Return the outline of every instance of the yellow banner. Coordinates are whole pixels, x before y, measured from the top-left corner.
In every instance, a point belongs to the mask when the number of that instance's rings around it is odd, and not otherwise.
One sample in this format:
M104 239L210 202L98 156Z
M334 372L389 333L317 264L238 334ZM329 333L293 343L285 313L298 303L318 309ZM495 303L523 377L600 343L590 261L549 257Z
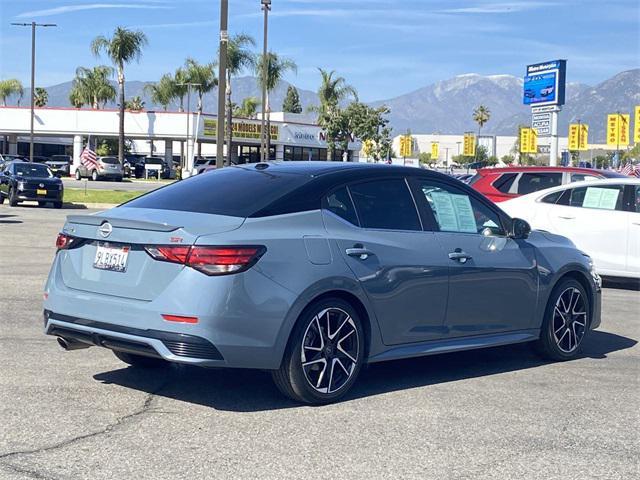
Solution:
M521 128L520 131L520 153L529 153L531 130L530 128Z
M529 142L529 153L536 154L538 149L537 147L538 135L537 130L533 128L530 129Z
M470 157L475 156L475 150L476 146L475 135L471 133L464 133L463 150L463 156L468 156Z
M432 142L431 145L431 159L433 160L437 160L439 157L439 143L435 142Z
M619 127L619 146L624 147L628 146L630 142L630 114L620 114L618 123Z
M234 139L261 139L261 124L257 123L243 122L232 122L232 135ZM204 119L204 129L203 133L205 137L215 137L217 134L217 119ZM271 136L272 140L279 140L279 126L272 124L270 128Z
M607 146L612 147L617 147L619 144L619 115L615 114L609 114L607 117Z
M640 144L640 105L635 107L634 124L634 141L636 144Z
M568 149L571 151L584 151L588 150L588 132L589 128L587 124L570 124L569 128Z
M404 135L400 137L400 157L411 157L413 150L413 139L411 135Z

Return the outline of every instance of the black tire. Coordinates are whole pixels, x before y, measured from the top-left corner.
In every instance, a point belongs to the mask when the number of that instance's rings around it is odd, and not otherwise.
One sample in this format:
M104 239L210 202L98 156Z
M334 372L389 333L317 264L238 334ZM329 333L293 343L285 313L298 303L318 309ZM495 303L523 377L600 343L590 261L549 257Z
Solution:
M546 359L557 361L571 360L579 354L584 338L588 335L591 318L590 299L582 285L576 280L572 278L566 278L558 283L554 288L550 296L546 309L539 340L534 343L534 348L539 355ZM568 301L568 311L564 311ZM579 299L575 296L579 294Z
M97 181L99 177L98 176L97 170L93 170L91 173L91 180L93 181Z
M116 177L115 180L117 182L122 182L123 178L124 177Z
M14 189L10 186L8 194L9 202L10 207L14 207L18 205L18 201L17 196Z
M365 357L365 335L360 318L352 305L339 298L330 297L310 304L298 319L289 340L281 367L272 373L274 383L283 394L296 401L318 405L335 402L345 395L356 381ZM332 337L330 329L334 329ZM303 349L303 343L307 346Z
M123 362L133 367L150 369L151 368L163 368L168 367L169 363L163 359L133 354L128 353L114 350L113 352L116 357Z
M2 205L3 204L5 199L3 195L2 194L1 192L0 194L0 205Z
M61 202L54 202L54 208L57 209L61 209L63 205L63 202L59 201Z
M80 170L81 169L77 168L75 174L75 178L78 182L79 181L82 179L82 174L81 176Z
M47 205L45 204L48 202L44 201L38 201L38 205L39 207L43 207Z

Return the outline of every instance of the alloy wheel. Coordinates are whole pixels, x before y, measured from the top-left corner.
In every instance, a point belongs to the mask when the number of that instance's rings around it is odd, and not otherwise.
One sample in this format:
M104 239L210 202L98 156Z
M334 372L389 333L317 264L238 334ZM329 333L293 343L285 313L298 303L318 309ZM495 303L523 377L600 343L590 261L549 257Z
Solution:
M348 313L339 308L326 308L319 312L311 321L307 327L302 341L301 356L302 370L309 385L319 393L328 394L336 392L346 384L352 376L356 368L361 353L359 349L359 333L355 323Z
M558 348L565 353L572 353L577 349L585 334L587 325L587 312L584 297L578 289L570 286L559 295L554 308L552 326L554 339Z

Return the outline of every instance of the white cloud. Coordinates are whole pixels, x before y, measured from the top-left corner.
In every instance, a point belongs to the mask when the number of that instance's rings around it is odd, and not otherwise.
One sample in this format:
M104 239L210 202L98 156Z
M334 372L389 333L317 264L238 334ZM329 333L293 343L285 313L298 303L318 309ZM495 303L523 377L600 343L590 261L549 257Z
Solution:
M73 12L100 9L168 9L172 7L156 4L143 3L141 4L125 4L103 3L93 3L95 4L73 5L66 5L48 9L24 12L17 15L15 18L24 18L43 17L59 15Z
M445 9L440 10L441 13L460 14L491 14L512 13L535 9L552 5L554 4L549 2L527 1L514 1L512 2L504 2L486 3L473 6Z

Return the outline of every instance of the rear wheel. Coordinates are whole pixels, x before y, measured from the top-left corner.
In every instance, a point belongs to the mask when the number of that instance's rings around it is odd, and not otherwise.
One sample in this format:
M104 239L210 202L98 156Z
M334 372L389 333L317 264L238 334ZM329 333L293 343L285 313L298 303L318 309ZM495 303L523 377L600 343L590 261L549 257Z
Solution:
M586 291L580 283L574 279L568 278L559 282L553 290L547 306L539 340L535 344L536 349L540 355L548 359L559 361L573 359L578 355L582 343L589 329L590 313L590 304Z
M76 169L75 175L75 179L79 181L83 178L82 177L79 169L80 168Z
M128 353L114 350L113 352L116 357L125 363L133 367L144 368L162 368L168 366L168 362L162 359L133 354Z
M11 186L8 193L9 200L9 204L12 208L13 207L17 206L18 202L18 200L17 195L15 191Z
M97 181L98 179L98 174L96 170L93 170L91 174L91 178L93 181Z
M4 197L0 191L0 205L3 204L5 199L4 198Z
M61 209L63 205L63 202L59 201L61 202L54 202L54 208L57 209Z
M38 201L38 206L42 207L46 206L46 203L48 202L44 201Z
M275 384L283 394L297 401L313 404L325 404L333 402L344 396L356 380L364 360L364 333L361 322L355 310L350 304L339 298L328 298L309 305L298 321L293 331L280 369L272 373Z

